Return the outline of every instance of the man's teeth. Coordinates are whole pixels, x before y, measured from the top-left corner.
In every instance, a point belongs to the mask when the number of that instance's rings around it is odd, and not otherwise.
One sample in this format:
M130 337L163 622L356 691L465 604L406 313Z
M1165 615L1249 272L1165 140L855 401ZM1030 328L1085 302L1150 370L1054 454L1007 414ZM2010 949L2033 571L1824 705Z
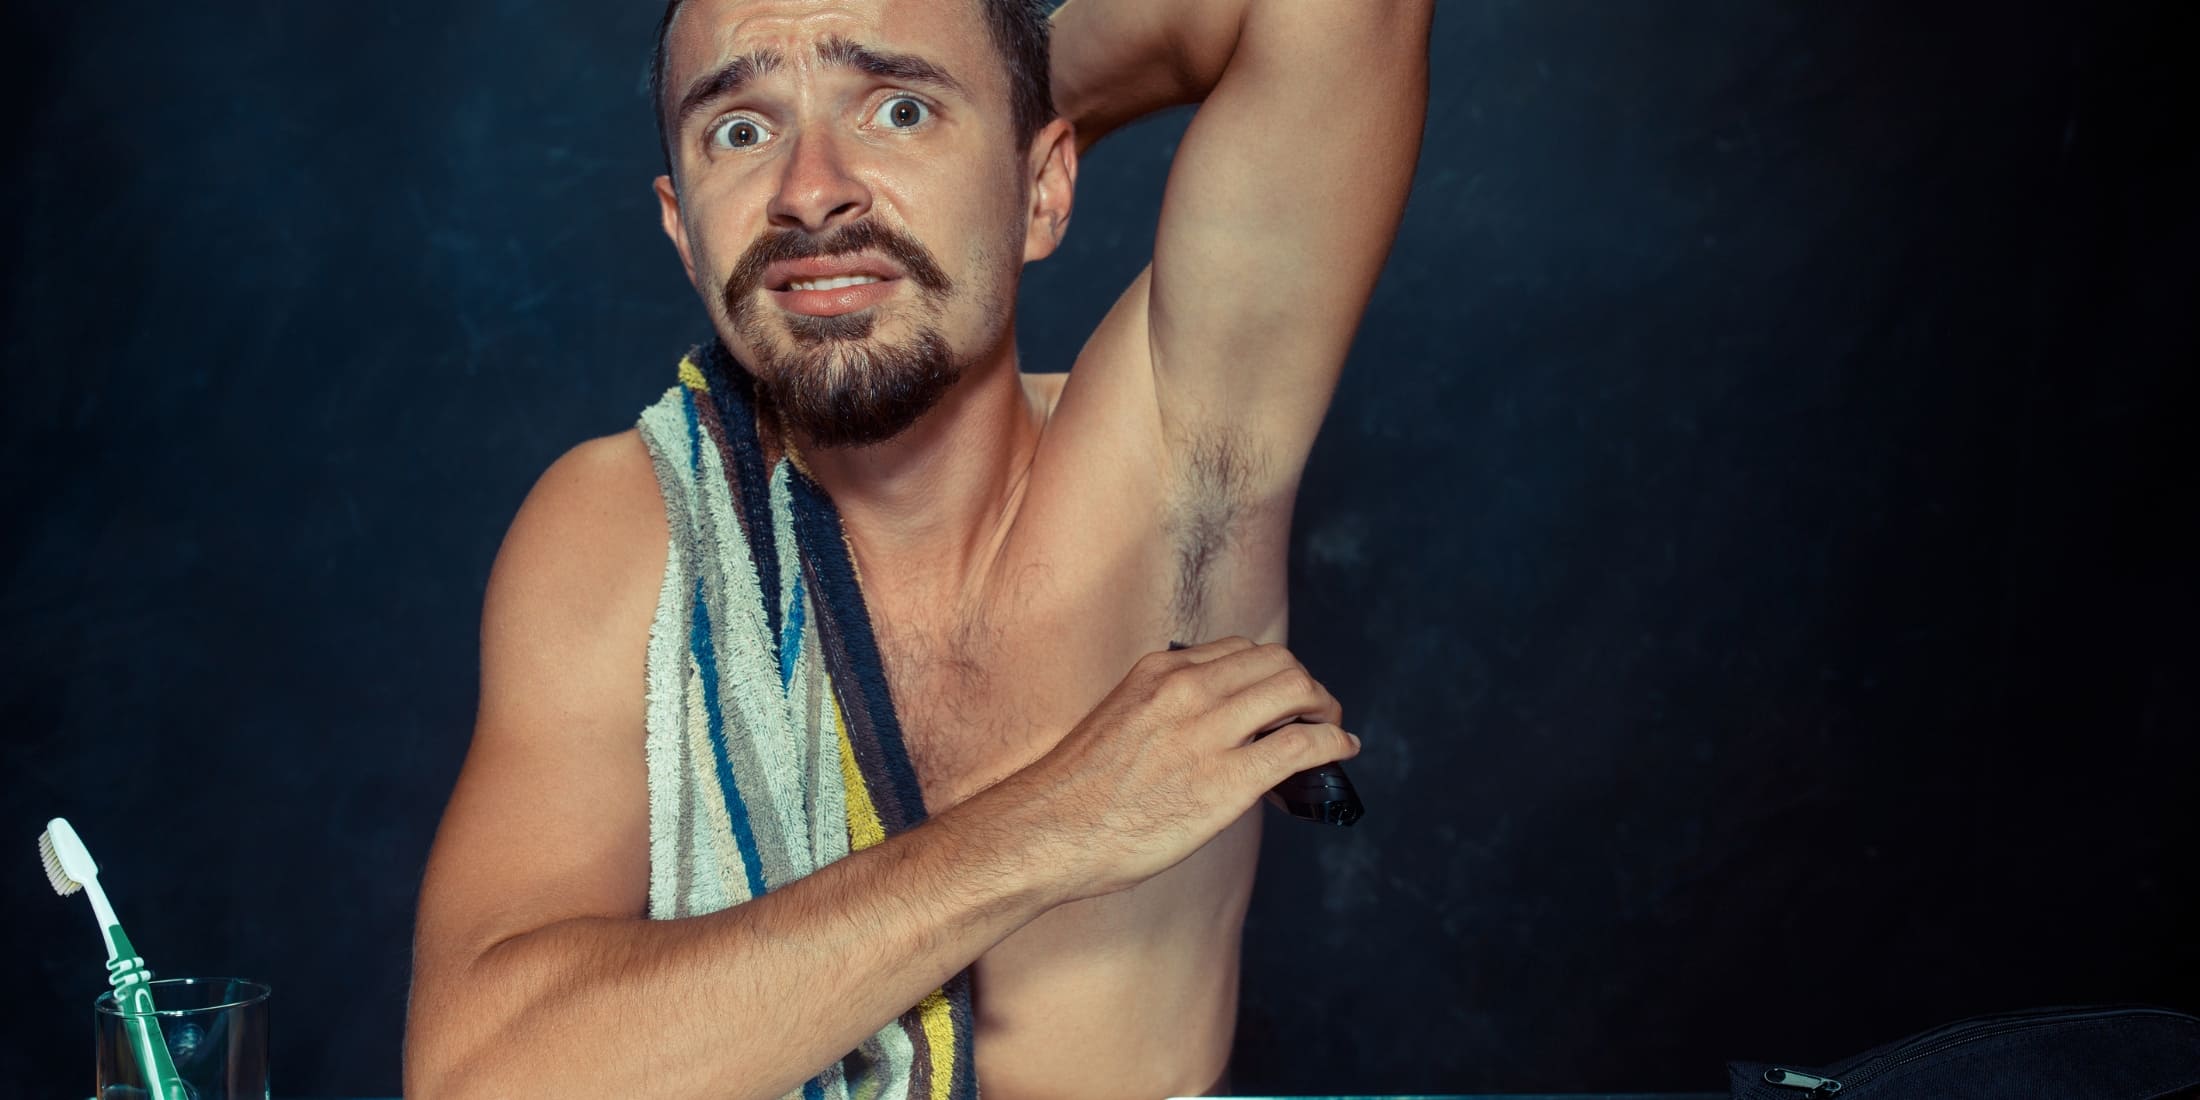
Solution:
M852 275L848 276L793 280L788 284L790 290L830 290L882 281L880 277L868 275Z

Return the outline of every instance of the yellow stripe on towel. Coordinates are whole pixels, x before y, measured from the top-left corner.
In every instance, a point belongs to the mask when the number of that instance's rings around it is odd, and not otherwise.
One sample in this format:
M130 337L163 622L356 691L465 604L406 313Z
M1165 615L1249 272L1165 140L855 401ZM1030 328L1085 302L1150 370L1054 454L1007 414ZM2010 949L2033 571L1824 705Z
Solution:
M699 392L708 393L709 389L707 381L692 357L683 357L679 364L678 371L679 382L688 389Z
M837 697L828 678L826 685L826 695L831 707L838 745L840 763L846 794L845 801L850 841L850 851L860 851L883 841L885 833L853 753L849 736Z
M936 989L921 1002L920 1013L928 1043L931 1063L930 1100L948 1100L953 1082L954 1037L952 1020L944 990Z

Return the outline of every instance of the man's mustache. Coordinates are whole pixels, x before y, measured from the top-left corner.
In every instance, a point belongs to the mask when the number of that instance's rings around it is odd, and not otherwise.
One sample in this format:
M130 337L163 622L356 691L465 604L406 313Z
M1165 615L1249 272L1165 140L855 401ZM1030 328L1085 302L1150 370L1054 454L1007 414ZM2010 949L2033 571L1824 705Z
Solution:
M772 230L759 237L743 254L725 283L724 300L729 316L738 317L745 312L769 265L781 261L843 255L874 251L884 253L927 293L943 296L952 290L952 282L924 246L906 233L867 217L820 235L793 228Z

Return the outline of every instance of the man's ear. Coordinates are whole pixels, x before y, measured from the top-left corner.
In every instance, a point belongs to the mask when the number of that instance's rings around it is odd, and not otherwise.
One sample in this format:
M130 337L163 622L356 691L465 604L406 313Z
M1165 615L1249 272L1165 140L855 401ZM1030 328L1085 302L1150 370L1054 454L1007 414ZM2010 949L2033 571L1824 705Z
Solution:
M1045 258L1054 252L1066 234L1070 219L1077 168L1077 157L1074 126L1065 118L1057 117L1034 136L1027 162L1030 201L1024 256L1025 263Z
M661 175L654 179L654 187L659 200L663 230L677 250L689 281L693 285L695 281L695 270L683 220L681 214L679 197L669 176Z

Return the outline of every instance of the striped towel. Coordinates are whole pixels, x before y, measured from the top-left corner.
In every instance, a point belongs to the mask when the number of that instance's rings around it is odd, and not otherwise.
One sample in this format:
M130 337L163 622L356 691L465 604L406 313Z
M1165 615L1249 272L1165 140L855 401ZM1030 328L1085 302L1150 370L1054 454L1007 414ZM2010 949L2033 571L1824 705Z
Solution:
M646 748L650 818L649 917L674 920L736 906L925 820L923 796L905 749L848 546L834 504L806 473L782 458L766 475L755 422L753 379L715 342L682 358L676 384L638 422L667 505L670 551L648 646ZM806 1100L976 1100L968 968L792 1093Z

